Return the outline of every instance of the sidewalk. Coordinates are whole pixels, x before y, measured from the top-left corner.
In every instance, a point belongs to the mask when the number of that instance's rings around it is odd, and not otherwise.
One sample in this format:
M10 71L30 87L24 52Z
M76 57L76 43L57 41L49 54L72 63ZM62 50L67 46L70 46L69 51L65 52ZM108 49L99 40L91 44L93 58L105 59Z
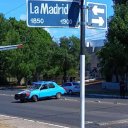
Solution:
M119 98L117 99L121 98L122 99L120 95L120 90L116 90L104 89L102 88L102 84L95 84L93 85L86 85L86 89L84 90L86 90L86 94L84 94L88 97L97 98ZM126 93L125 99L128 99L128 90Z
M62 125L57 125L49 123L42 122L31 120L21 118L8 116L4 115L0 115L0 128L68 128L70 127L60 126Z

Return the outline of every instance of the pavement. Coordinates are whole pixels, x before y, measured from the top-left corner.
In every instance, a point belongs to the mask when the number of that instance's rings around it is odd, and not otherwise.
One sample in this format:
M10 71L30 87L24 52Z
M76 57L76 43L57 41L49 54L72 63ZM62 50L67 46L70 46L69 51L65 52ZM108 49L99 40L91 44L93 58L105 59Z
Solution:
M70 127L59 126L61 125L56 125L49 123L42 122L31 120L21 118L15 117L4 115L0 115L0 128L68 128Z
M31 120L26 119L22 118L16 117L5 115L0 115L0 128L70 128L68 127L67 127L59 125L52 124L50 123L42 122ZM109 98L120 98L120 96L118 95L112 95L96 94L88 94L87 96L91 97L95 97L96 99L96 97ZM124 97L127 98L128 98L128 96Z
M32 120L24 119L25 118L14 117L6 115L0 115L0 128L68 128L70 127L60 126L62 125L57 125L49 123L36 121ZM97 98L95 97L110 98L120 98L120 96L118 95L112 95L108 94L110 95L102 94L88 94L85 96L89 97L87 96L92 97L93 97ZM86 85L86 89L99 91L100 89L101 91L101 85L98 84L98 86L89 86L87 87ZM19 89L24 89L24 87L20 86L22 87L8 87L9 88L14 89L21 88ZM0 88L1 89L5 89L4 87L2 88ZM128 96L124 97L127 98L128 98ZM6 88L7 90L7 86Z
M0 128L70 128L68 127L56 124L49 123L43 122L32 120L22 118L11 116L5 115L1 115L0 113ZM27 87L21 86L15 86L17 87L13 86L10 86L6 87L0 87L0 90L13 89L13 90L17 89L15 90L20 89L24 89Z

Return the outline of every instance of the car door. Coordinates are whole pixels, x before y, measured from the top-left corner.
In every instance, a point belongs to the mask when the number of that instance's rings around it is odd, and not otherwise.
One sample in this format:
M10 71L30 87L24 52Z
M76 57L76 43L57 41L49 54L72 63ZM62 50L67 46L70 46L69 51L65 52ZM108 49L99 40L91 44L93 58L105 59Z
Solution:
M40 89L39 96L41 98L50 96L49 95L49 91L48 86L49 85L46 84L42 85Z
M48 85L49 89L49 96L55 96L57 92L57 88L56 87L53 83L49 83Z
M68 91L72 90L72 86L71 82L67 82L66 84L65 82L63 86L62 87L67 91L65 92L70 92Z
M71 83L73 84L73 92L80 92L80 83L76 82Z

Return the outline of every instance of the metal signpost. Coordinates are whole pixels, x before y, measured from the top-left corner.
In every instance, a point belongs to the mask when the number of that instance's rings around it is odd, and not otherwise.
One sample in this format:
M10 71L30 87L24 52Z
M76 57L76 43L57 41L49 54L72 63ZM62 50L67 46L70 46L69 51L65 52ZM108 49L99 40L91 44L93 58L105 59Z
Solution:
M80 75L81 89L80 93L81 101L81 128L85 128L85 55L84 51L85 45L85 38L86 38L85 34L86 28L85 30L86 24L87 23L89 24L87 25L91 28L107 29L107 6L105 4L97 3L87 2L87 6L86 3L84 0L81 0L81 28L80 27L81 31L81 39L80 56ZM85 18L85 8L87 11L87 18Z
M95 28L100 29L107 29L107 8L106 4L96 3L91 2L87 2L87 8L88 6L87 13L87 23L89 24L87 24L89 28L94 28L97 29Z
M84 5L84 0L81 0L81 55L80 59L81 67L80 65L81 69L80 71L81 73L80 77L81 83L81 128L85 128L85 58L84 51L85 37L86 39L85 32L86 31L85 27L88 26L88 28L101 29L107 29L107 6L104 4L99 3L87 2L87 6L86 3ZM85 18L85 10L84 12L85 8L87 11L87 18Z
M81 23L80 30L80 93L81 105L80 114L81 112L81 117L80 128L85 128L85 54L84 50L85 46L85 23L86 25L85 18L85 0L81 0L81 8L80 6L81 12L81 18L80 25Z
M61 1L55 0L27 0L27 25L30 27L78 27L79 25L79 1L73 0L65 0Z

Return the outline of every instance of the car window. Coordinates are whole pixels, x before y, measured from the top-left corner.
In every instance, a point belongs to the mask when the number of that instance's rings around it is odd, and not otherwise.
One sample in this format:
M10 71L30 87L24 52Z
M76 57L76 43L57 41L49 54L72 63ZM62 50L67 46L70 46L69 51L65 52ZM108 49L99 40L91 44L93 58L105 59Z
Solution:
M44 86L43 84L40 90L48 89L48 87L45 83Z
M42 84L33 84L33 85L28 88L30 89L39 89L41 85Z
M80 83L74 82L73 81L73 85L78 86L80 85Z
M64 84L62 84L62 87L67 86Z
M50 87L48 88L55 88L55 84L54 86L51 82L48 86Z
M62 87L68 86L72 86L72 84L70 83L66 83L62 85L64 86Z

